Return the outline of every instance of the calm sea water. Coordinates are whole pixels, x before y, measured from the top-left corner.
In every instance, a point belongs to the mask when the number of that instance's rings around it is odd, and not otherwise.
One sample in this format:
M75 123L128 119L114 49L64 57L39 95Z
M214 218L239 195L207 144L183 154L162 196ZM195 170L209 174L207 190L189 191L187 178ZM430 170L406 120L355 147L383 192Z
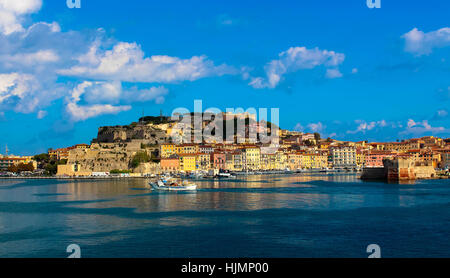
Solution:
M145 180L95 181L27 180L22 181L0 180L0 257L67 257L66 246L75 243L81 247L82 257L367 257L366 248L369 244L379 244L383 257L450 257L450 180L438 180L422 181L409 185L389 184L377 182L361 182L355 175L313 176L298 175L284 176L254 176L225 181L198 181L199 188L198 192L159 193L147 189Z

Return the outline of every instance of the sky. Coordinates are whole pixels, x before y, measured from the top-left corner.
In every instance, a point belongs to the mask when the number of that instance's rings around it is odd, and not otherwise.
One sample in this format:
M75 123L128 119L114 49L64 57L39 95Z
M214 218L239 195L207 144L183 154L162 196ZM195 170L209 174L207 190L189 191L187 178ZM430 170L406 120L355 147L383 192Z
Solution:
M69 8L65 0L0 0L0 153L4 153L6 145L12 154L31 155L55 148L90 142L95 137L100 126L129 124L144 115L170 115L174 109L182 107L193 110L195 100L202 100L204 109L214 107L220 109L279 108L280 128L309 132L320 132L322 136L342 140L393 141L428 135L450 138L450 1L434 0L381 0L381 8L368 8L366 0L266 1L204 1L81 0L81 8Z

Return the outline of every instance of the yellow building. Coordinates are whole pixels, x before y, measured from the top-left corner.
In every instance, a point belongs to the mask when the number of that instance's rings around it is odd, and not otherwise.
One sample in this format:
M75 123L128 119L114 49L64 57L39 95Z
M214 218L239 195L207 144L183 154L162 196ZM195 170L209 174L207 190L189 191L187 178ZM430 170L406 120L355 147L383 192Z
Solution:
M288 155L281 151L277 151L275 154L275 169L278 170L285 170L288 166Z
M199 151L199 146L196 144L183 144L179 145L176 145L175 148L176 153L180 155L181 154L197 154Z
M245 159L244 170L259 170L261 165L260 163L260 159L261 153L260 148L256 146L248 146L244 148Z
M420 149L420 143L417 141L412 141L410 142L397 142L385 143L384 150L388 151L405 152L410 151L408 150Z
M197 155L195 154L183 154L179 156L180 164L180 170L186 172L192 172L198 170L196 169L197 163Z
M288 154L288 159L287 164L288 162L288 168L289 166L290 170L294 170L301 169L302 167L302 156L304 156L300 153L292 153Z
M176 154L176 148L175 144L172 144L168 143L166 144L162 144L160 148L160 152L161 158L168 158L175 154Z
M9 167L14 165L17 166L22 163L23 164L29 164L31 163L33 165L34 169L37 169L37 162L30 156L23 156L25 157L17 156L10 156L6 157L0 157L0 170L3 171L7 171Z
M301 164L301 168L304 169L312 169L313 161L313 157L312 159L313 154L303 154L302 157Z
M356 153L356 161L357 167L362 168L365 164L366 158L365 153L361 150L357 150Z
M323 153L318 154L316 158L316 168L321 169L327 168L329 167L328 162L328 154L327 152L323 152Z

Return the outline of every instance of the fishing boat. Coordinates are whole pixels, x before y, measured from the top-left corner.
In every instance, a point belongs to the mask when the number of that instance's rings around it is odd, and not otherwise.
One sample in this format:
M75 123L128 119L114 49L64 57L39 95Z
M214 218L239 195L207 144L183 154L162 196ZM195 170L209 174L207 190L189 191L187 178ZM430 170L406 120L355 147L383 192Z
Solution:
M173 191L190 191L195 190L197 189L197 185L186 181L179 183L175 180L173 178L169 178L167 179L160 179L156 181L152 182L150 182L150 186L154 189L156 190Z

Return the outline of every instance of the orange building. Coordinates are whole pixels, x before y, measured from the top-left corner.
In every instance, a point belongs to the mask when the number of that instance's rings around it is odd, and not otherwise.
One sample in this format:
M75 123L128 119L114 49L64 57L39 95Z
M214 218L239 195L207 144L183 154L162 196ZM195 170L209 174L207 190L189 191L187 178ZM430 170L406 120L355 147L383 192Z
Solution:
M164 172L175 172L180 170L180 167L179 158L162 158L160 164L161 170Z

